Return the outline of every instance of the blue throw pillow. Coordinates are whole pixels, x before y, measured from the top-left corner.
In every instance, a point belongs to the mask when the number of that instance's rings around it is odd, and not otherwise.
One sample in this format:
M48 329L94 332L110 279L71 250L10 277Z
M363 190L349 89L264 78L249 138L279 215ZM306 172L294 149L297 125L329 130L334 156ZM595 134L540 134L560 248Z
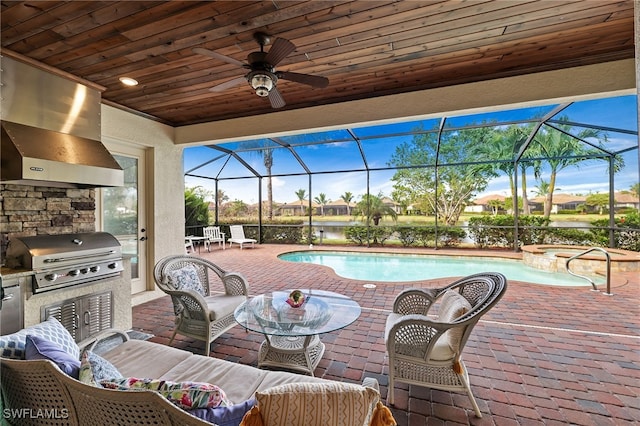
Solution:
M218 426L239 426L245 414L253 408L256 404L256 398L250 398L250 399L238 404L227 406L222 406L210 408L199 408L187 411L194 416Z
M66 352L75 358L80 359L80 351L74 339L67 329L52 315L47 320L33 326L25 328L15 333L7 335L0 336L0 356L5 358L16 359L25 359L25 353L26 335L34 335L46 338L49 341L56 343Z
M27 335L25 343L25 360L40 360L44 359L49 360L56 364L61 370L73 378L78 379L80 366L80 360L76 359L65 351L61 346L54 342L49 341L39 336L31 335Z

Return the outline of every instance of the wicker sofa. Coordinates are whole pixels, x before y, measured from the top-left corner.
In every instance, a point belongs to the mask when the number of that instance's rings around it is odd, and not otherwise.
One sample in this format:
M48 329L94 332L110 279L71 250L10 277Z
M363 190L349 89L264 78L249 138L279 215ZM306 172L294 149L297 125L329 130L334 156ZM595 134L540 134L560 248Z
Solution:
M18 425L125 425L132 424L193 425L212 425L182 410L157 393L149 391L135 392L100 388L73 379L49 360L20 360L0 358L3 407L1 411L3 424ZM294 385L306 386L312 383L336 384L360 388L372 396L371 411L364 424L368 425L375 410L381 406L376 379L365 379L364 386L341 384L337 382L281 371L266 371L249 366L195 354L179 349L147 341L130 340L126 334L120 333L123 343L101 355L127 377L145 377L176 381L193 381L215 384L224 390L228 399L236 403L253 401L257 393ZM81 350L92 350L96 339L79 344ZM327 424L345 424L341 421ZM265 425L274 424L264 421Z

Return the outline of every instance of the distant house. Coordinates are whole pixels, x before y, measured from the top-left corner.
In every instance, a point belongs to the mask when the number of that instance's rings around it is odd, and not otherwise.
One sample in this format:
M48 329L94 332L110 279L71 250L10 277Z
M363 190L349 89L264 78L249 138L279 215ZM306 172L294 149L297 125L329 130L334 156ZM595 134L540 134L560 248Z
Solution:
M615 202L614 205L614 209L633 208L640 211L640 202L638 196L630 192L624 191L626 192L616 192L614 195Z
M384 205L389 207L393 209L396 213L397 214L401 214L402 212L402 208L400 204L391 199L387 197L383 197L381 200Z
M496 200L503 204L506 198L505 196L500 195L496 194L492 194L473 200L471 205L467 205L464 210L465 212L470 213L494 212L494 208L490 204L490 202Z
M566 210L577 210L578 206L585 204L586 198L585 196L574 195L570 194L556 193L558 194L553 194L551 213L556 215L559 211ZM543 210L545 198L544 196L539 196L528 200L533 210Z
M289 202L279 205L278 209L274 211L276 215L285 216L299 216L308 214L309 200L297 200L295 201ZM320 209L320 205L312 201L312 207L314 210L313 214L319 214Z
M325 215L333 216L338 215L348 215L352 214L352 212L356 204L352 202L347 204L344 200L341 199L327 203L324 207L324 211Z

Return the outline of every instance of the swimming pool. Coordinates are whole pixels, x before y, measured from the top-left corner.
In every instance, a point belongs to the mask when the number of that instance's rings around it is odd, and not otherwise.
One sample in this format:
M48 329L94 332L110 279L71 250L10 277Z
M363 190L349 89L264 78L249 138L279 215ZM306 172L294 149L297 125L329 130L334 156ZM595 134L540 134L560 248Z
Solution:
M409 254L343 252L336 251L300 251L281 254L277 256L282 260L293 262L309 263L327 266L332 268L336 274L345 278L376 282L390 282L415 281L456 276L462 276L489 271L502 272L508 279L540 284L559 286L591 286L588 282L565 273L549 272L529 267L518 260L493 258L489 257ZM596 283L603 283L603 279L596 279Z

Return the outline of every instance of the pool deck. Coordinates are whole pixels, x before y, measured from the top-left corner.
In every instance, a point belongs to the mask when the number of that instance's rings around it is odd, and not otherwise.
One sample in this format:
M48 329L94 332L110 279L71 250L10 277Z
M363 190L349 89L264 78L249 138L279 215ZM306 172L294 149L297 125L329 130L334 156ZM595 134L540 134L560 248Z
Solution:
M473 391L483 414L482 420L476 418L466 395L401 384L396 385L396 403L392 410L399 426L460 424L483 425L631 425L640 423L640 278L634 273L615 272L613 276L612 296L591 291L589 287L562 287L510 281L505 296L475 327L462 356L468 368ZM365 282L339 277L325 266L285 262L276 258L279 253L309 249L305 246L267 244L241 250L237 247L220 250L214 245L210 254L204 250L199 254L229 271L241 272L249 281L252 296L273 289L312 288L334 291L348 295L362 306L361 318L342 330L321 335L327 349L314 374L318 377L360 383L364 377L374 377L380 382L383 399L388 394L387 359L384 342L384 325L395 295L404 288L415 286L440 287L453 280L443 279L406 283L378 283L375 289L363 288ZM166 296L133 307L133 329L154 334L152 341L167 345L172 332L174 317L170 298ZM263 336L237 326L211 344L211 356L254 366L257 362L257 352ZM500 251L366 248L345 247L349 250L458 255L470 254L520 258L520 254ZM204 343L178 335L172 345L203 355ZM339 250L343 247L313 246L319 250Z

